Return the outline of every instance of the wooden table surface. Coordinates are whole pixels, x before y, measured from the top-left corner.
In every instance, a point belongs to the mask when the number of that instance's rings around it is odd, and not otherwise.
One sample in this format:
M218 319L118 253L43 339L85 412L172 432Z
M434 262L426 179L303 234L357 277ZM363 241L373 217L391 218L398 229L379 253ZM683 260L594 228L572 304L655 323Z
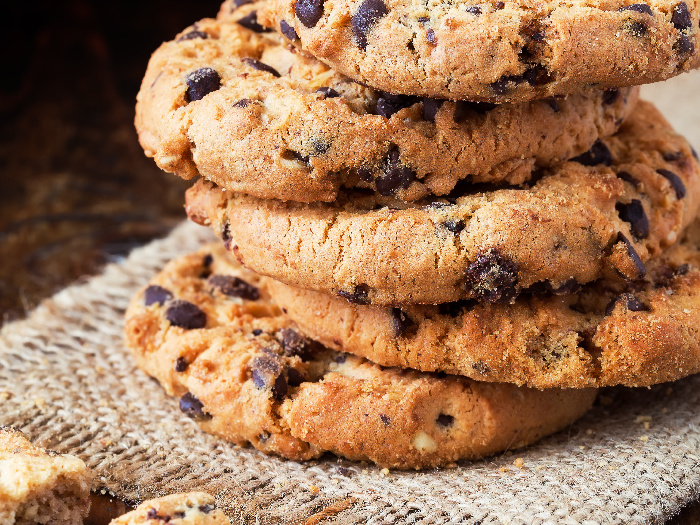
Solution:
M183 193L188 184L169 174L162 173L140 150L133 127L133 102L150 53L159 45L198 19L216 14L219 0L192 2L169 0L106 2L95 0L67 0L63 2L13 2L3 8L7 22L0 35L5 58L3 80L0 84L0 182L0 324L21 317L41 300L82 277L96 273L108 262L120 259L134 247L165 234L183 218ZM700 151L700 72L645 88L645 92ZM126 509L124 503L96 495L90 525L101 525ZM700 503L693 504L671 523L700 523Z

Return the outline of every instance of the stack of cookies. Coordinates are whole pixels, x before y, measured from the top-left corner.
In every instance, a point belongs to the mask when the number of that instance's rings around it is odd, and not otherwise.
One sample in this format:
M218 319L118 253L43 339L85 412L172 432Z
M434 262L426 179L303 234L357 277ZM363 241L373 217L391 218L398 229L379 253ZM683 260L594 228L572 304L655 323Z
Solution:
M196 181L185 197L189 218L212 228L222 241L172 262L135 296L127 313L126 338L139 366L180 399L180 409L210 433L297 461L326 453L398 468L426 468L523 446L571 424L591 407L597 386L644 386L677 379L700 370L700 164L694 151L648 102L638 101L638 84L663 79L700 65L697 5L680 1L628 4L622 0L533 5L523 1L428 3L393 0L237 0L225 2L217 18L200 21L154 52L138 97L136 124L142 146L162 169Z

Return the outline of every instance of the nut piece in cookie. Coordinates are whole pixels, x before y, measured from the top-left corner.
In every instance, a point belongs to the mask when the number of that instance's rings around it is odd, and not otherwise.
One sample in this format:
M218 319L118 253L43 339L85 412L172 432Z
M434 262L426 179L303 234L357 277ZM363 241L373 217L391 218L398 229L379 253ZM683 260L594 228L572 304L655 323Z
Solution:
M230 525L230 521L216 505L213 497L206 493L200 492L175 494L145 501L134 510L122 516L111 521L109 525L161 525L165 523L172 525Z
M90 504L89 493L93 475L85 464L78 458L45 450L31 444L21 432L8 427L0 427L0 524L30 525L35 524L70 525L79 525L88 514Z

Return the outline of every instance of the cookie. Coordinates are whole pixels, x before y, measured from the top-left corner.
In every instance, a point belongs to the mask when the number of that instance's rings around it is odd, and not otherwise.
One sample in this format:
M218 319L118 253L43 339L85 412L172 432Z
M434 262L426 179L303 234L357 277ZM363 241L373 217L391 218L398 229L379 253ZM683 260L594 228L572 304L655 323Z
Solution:
M617 134L594 145L590 151L556 169L542 172L526 186L498 189L468 186L447 198L407 203L357 192L346 194L333 205L288 203L226 192L202 180L187 191L187 213L196 222L210 225L244 266L293 286L336 294L358 304L390 305L423 303L436 304L464 299L506 303L525 290L545 287L564 294L573 286L605 277L635 279L644 275L644 264L674 242L697 212L700 189L699 164L686 140L676 134L652 105L642 101Z
M659 81L700 66L700 41L698 35L698 5L696 1L658 0L647 3L632 3L615 0L534 3L521 0L450 2L429 2L390 0L266 0L256 3L258 23L281 31L290 42L359 82L390 92L441 98L496 102L523 101L555 95L574 93L591 86L610 87L637 85ZM226 17L237 0L227 0L220 11Z
M377 366L363 358L330 350L300 334L293 324L272 301L256 275L237 264L218 243L169 263L132 301L126 313L126 341L141 369L158 380L169 394L178 396L180 409L206 431L242 445L248 442L261 451L296 460L316 459L326 451L354 460L366 460L391 468L421 468L450 464L458 459L477 458L530 443L573 422L589 408L596 394L593 389L535 390L502 383L477 382L467 378Z
M217 509L214 498L206 493L200 492L180 493L145 501L134 510L111 521L109 525L161 525L165 523L176 525L230 525L230 521L226 517L221 510Z
M87 516L90 505L90 489L93 475L80 458L60 454L40 448L31 444L21 432L8 427L0 427L0 523L21 525L44 524L50 519L50 524L61 525L80 525Z
M598 281L567 295L523 295L512 304L489 304L464 301L433 306L409 306L394 308L354 305L338 297L288 286L267 278L264 284L275 301L306 335L331 348L364 357L384 366L408 367L425 371L439 371L466 376L483 381L507 382L538 388L566 387L573 388L621 385L639 387L675 380L700 371L700 222L696 221L689 228L681 241L647 264L647 276L636 281Z
M432 194L448 194L458 181L521 183L538 167L560 162L587 151L597 139L614 133L637 99L637 88L593 92L522 104L490 105L396 96L366 88L333 71L316 60L287 47L279 36L250 29L255 13L246 4L225 21L204 20L182 33L175 41L164 44L153 54L137 100L136 126L143 149L163 169L187 179L200 175L227 189L259 197L307 202L333 201L341 188L369 188L383 195L410 201Z

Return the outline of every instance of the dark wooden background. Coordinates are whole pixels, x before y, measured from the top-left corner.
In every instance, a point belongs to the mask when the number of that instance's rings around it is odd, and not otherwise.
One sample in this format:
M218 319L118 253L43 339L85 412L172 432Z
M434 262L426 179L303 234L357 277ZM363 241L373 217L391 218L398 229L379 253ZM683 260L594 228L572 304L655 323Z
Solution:
M199 18L216 15L219 1L129 1L69 0L62 2L11 2L3 4L4 26L0 34L3 71L0 92L0 324L20 318L45 297L80 278L97 272L109 261L117 260L136 246L163 235L183 218L183 193L188 184L174 176L162 173L140 150L133 127L133 103L151 51ZM126 509L123 503L95 496L90 524L101 525ZM673 523L700 523L698 504L688 507Z

